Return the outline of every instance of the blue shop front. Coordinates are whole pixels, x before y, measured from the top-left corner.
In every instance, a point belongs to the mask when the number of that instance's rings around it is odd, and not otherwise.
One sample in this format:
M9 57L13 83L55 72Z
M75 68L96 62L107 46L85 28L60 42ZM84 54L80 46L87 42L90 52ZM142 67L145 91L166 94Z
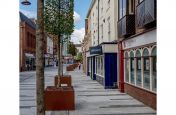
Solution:
M104 88L108 89L109 88L117 88L118 78L118 72L117 74L118 67L117 69L118 61L117 63L118 58L117 54L118 50L117 43L112 43L106 42L94 47L90 47L89 52L89 54L87 54L87 75L91 77L91 79L98 81L98 82L104 86Z

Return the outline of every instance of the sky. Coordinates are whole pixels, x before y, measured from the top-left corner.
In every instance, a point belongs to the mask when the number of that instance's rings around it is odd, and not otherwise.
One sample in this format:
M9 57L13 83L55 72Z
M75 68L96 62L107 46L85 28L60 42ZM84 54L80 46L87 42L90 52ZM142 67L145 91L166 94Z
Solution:
M73 33L71 37L71 41L75 43L75 44L79 44L81 40L82 41L83 40L85 32L85 19L91 2L91 0L75 0L74 3L74 22L75 28ZM19 0L20 11L26 15L27 17L32 18L36 18L37 16L37 0L29 0L31 3L31 5L26 6L21 4L21 1L23 1L23 0Z

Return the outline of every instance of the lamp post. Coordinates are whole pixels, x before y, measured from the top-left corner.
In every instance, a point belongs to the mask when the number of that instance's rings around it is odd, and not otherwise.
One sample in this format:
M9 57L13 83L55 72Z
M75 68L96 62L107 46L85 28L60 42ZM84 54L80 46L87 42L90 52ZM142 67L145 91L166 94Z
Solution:
M27 1L29 0L25 0L21 2L21 4L26 5L31 5L31 2Z

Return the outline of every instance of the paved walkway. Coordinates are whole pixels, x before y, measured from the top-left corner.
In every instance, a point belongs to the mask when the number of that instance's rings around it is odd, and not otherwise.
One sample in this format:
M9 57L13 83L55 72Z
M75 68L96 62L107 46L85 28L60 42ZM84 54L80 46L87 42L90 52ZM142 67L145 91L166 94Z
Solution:
M70 74L72 77L73 85L75 90L75 94L76 110L74 111L53 111L52 110L51 115L156 115L156 111L148 107L142 103L138 101L132 97L124 93L120 93L117 89L104 89L102 85L101 85L96 81L91 80L90 77L86 76L81 70L76 69L76 70L72 72L69 72L66 74Z

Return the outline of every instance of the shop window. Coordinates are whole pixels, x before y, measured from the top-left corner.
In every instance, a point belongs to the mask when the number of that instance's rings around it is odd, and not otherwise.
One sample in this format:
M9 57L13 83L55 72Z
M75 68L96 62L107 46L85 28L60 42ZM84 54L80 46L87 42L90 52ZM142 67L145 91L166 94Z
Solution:
M89 72L91 72L91 58L89 58Z
M101 71L100 73L103 77L104 71L103 66L104 68L103 56L101 56L100 59L101 67Z
M97 57L95 57L95 73L97 73Z
M29 42L30 38L30 34L31 33L27 32L27 36L26 43L27 47L29 47L29 43L31 42Z
M130 53L130 71L131 69L130 74L130 79L132 80L130 80L133 85L135 83L134 74L134 54L132 50Z
M150 89L150 64L149 57L149 53L147 48L145 48L143 52L143 56L144 62L143 61L144 65L144 69L143 67L144 71L143 69L144 73L143 72L144 75L144 82L143 80L144 84L144 88Z
M157 89L156 85L157 87L157 61L156 54L157 50L156 52L156 47L154 47L151 54L152 58L152 91L156 91L156 87Z
M129 83L129 61L128 52L126 52L125 55L125 81Z
M137 50L136 53L136 70L137 74L136 79L136 84L139 86L141 86L141 54L139 50Z
M99 75L103 76L104 74L104 67L103 69L104 64L103 60L103 56L98 56L97 55L96 60L95 64L96 62L96 68L95 66L96 70L96 74Z

